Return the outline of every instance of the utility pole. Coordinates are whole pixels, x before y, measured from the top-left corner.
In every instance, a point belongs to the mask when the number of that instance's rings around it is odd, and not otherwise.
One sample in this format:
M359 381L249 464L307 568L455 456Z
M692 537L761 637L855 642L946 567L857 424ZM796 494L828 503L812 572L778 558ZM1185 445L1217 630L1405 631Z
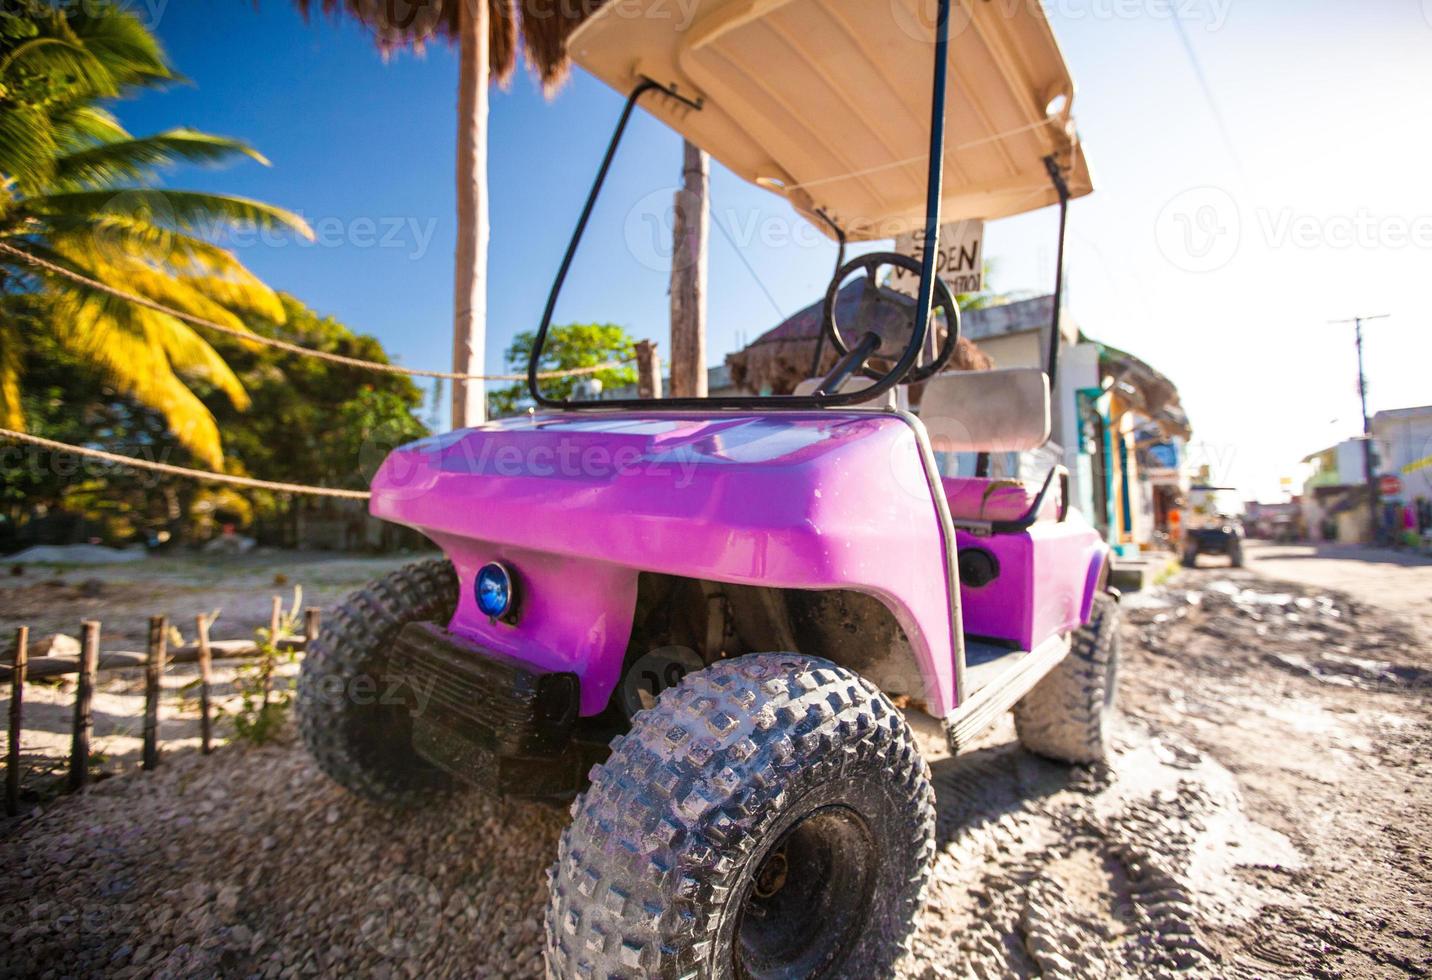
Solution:
M671 394L675 397L704 397L708 394L706 370L706 305L709 222L708 188L709 176L709 155L688 141L683 147L682 185L675 195L670 303L671 317Z
M1374 545L1380 541L1380 496L1378 482L1373 463L1373 440L1371 422L1367 405L1367 384L1364 366L1362 326L1364 322L1389 318L1390 314L1370 315L1329 322L1336 324L1354 324L1358 366L1358 390L1360 399L1364 434L1363 453L1371 522L1370 527Z

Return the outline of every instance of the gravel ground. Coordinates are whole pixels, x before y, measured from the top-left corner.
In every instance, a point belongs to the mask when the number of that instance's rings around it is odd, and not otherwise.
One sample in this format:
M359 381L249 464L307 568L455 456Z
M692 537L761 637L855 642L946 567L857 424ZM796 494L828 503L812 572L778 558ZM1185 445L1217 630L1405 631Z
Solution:
M1022 753L1007 719L958 760L943 754L933 725L917 726L931 756L939 807L939 845L928 909L901 977L1309 976L1332 977L1425 976L1432 970L1432 772L1425 761L1432 725L1427 683L1432 677L1428 639L1384 609L1242 572L1209 567L1129 605L1116 759L1107 770L1066 769ZM298 745L229 746L210 758L179 751L156 772L111 779L10 824L0 840L0 976L539 976L544 877L566 814L542 806L500 803L469 794L417 815L390 816L349 796L318 775Z

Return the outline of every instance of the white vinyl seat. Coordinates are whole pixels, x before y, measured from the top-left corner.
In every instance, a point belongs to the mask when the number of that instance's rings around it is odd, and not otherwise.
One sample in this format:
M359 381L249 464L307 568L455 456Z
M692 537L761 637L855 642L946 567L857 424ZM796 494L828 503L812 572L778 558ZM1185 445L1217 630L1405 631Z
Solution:
M1012 368L986 371L963 371L940 374L926 381L920 407L920 416L930 436L932 448L937 452L968 452L985 453L1020 452L1042 447L1051 435L1050 386L1048 376L1039 368Z

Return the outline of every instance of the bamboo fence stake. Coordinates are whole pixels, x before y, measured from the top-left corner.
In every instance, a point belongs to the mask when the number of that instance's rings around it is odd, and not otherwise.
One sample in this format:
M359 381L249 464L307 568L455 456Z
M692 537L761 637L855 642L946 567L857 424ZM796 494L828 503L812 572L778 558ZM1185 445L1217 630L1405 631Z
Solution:
M148 771L156 768L159 762L158 741L158 713L169 623L167 616L153 616L149 622L149 639L145 681L145 700L143 726L143 768Z
M266 717L269 709L275 663L272 651L276 651L277 647L282 614L282 598L276 595L272 597L268 644L271 652L264 657L261 667L262 689L262 702L260 708L260 717Z
M305 653L318 636L321 624L321 609L317 607L306 607L305 612L305 626L304 630L305 642Z
M200 705L201 752L207 756L212 750L211 707L212 662L209 633L209 618L207 614L199 614L196 618L197 641L199 649L198 660L200 675L199 699Z
M5 799L5 808L7 816L16 816L19 811L20 774L22 727L22 707L28 655L28 627L22 626L17 629L12 667L12 686L9 716L9 735Z
M89 778L90 747L93 724L92 703L98 663L101 627L99 621L89 620L82 623L83 640L74 711L74 722L69 782L72 789L79 789L87 785Z

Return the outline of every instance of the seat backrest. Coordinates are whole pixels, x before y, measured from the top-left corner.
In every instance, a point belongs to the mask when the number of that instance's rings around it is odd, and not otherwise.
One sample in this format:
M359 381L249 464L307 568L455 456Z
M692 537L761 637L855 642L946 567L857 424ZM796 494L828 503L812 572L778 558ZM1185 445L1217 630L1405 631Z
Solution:
M940 452L1016 452L1039 448L1048 440L1051 432L1050 389L1048 376L1039 368L1013 368L984 371L961 371L940 374L926 381L920 407L920 416L930 436L932 448Z
M892 389L884 395L869 402L860 403L862 407L903 408L902 399L897 396L897 389ZM874 381L861 375L854 375L846 380L841 387L840 392L856 392L875 385ZM822 379L810 378L799 383L793 393L798 396L812 395ZM898 389L903 393L903 388Z

